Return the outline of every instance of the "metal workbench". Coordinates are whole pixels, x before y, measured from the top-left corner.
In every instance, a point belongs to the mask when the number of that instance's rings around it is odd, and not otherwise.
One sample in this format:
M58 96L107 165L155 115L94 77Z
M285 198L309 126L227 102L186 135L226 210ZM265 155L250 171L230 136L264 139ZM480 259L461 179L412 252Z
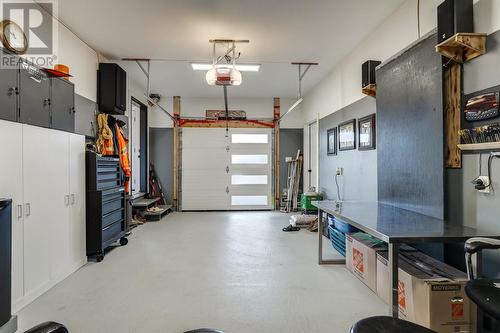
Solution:
M500 238L500 235L496 235L468 227L453 225L442 220L377 202L343 202L338 204L333 201L317 201L312 204L318 208L318 231L319 238L318 259L319 264L345 264L345 259L323 260L323 250L322 246L323 238L323 211L387 243L389 251L389 275L392 288L392 294L390 302L390 312L394 318L398 318L398 263L399 249L401 244L436 243L461 243L472 237L481 237ZM481 258L478 257L478 273L481 269Z

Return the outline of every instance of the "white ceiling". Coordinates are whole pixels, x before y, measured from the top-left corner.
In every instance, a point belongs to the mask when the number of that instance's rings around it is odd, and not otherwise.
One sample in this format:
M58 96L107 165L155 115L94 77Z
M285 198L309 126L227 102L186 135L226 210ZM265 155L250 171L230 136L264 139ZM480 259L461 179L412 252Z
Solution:
M59 18L71 29L94 48L110 59L119 59L127 57L152 58L152 91L167 96L201 97L220 96L220 88L210 87L204 82L204 72L194 72L190 66L191 62L211 62L211 46L208 39L250 39L250 44L237 47L241 54L240 63L257 63L262 65L260 73L243 73L243 85L231 89L230 96L251 97L295 97L297 92L297 69L289 63L293 61L308 61L319 62L320 66L311 69L303 83L303 92L307 91L321 80L341 58L345 56L372 30L397 8L404 0L181 0L61 0L59 4ZM129 63L126 69L137 81L144 82L144 76L135 63Z

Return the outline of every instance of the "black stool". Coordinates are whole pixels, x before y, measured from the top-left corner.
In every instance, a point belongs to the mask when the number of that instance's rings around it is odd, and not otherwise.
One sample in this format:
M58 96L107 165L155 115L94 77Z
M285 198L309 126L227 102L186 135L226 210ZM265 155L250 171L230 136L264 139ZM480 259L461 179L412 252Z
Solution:
M500 240L489 239L485 238L471 238L466 242L465 247L467 269L469 280L465 288L466 293L473 302L477 304L478 308L498 320L500 320L500 279L477 279L473 273L472 256L483 250L490 249L500 249ZM436 333L428 329L403 320L390 317L372 317L360 321L352 327L351 333Z
M41 324L25 332L26 333L68 333L68 331L64 325L58 323L52 322L47 322L42 324Z
M378 316L380 317L373 317L364 319L356 323L351 329L351 333L436 333L428 329L412 323L403 320L390 317Z

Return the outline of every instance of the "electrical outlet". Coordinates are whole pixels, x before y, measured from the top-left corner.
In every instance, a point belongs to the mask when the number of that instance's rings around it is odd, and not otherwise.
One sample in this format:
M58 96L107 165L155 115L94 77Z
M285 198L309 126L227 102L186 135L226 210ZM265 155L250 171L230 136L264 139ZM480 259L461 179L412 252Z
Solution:
M338 176L342 176L343 174L343 168L341 167L337 167L336 171L336 175Z
M483 190L478 190L478 192L488 194L490 193L490 181L488 176L480 176L479 175L478 180L481 180L486 188Z

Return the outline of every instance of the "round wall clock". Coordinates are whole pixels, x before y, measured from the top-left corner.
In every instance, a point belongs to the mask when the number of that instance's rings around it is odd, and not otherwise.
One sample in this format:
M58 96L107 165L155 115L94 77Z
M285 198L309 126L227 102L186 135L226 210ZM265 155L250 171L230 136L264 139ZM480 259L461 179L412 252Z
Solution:
M28 42L26 36L24 32L20 26L14 22L10 20L4 20L0 22L0 40L5 48L10 51L16 54L23 54L27 51L28 47Z

